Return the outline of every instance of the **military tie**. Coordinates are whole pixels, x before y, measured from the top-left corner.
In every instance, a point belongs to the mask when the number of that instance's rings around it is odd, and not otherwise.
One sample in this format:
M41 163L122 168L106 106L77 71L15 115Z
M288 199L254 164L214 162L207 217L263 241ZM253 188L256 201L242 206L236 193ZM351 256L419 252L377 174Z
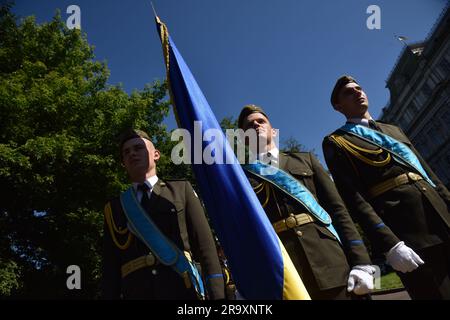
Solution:
M272 165L276 165L278 162L278 160L272 153L268 152L267 155L270 160L270 164Z
M142 207L143 207L147 214L163 233L167 234L167 230L169 229L170 231L170 224L167 223L171 222L163 215L161 215L155 212L154 208L152 208L150 197L149 198L148 191L152 189L145 183L143 184L138 185L137 189L141 191L142 191L142 197L140 202Z
M148 195L148 191L150 190L150 187L145 183L138 185L137 189L141 191L142 193L142 197L140 202L143 208L149 213L150 205L150 199Z
M259 159L260 160L267 164L272 165L276 165L278 162L278 160L272 153L268 152L265 154L263 154L258 157Z
M369 125L369 126L371 129L379 131L379 128L374 120L372 120L372 119L368 121Z

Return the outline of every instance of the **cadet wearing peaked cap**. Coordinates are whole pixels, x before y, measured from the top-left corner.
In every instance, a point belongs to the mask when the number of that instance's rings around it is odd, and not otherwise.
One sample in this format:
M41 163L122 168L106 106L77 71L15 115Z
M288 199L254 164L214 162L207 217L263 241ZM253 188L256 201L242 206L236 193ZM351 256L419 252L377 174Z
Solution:
M262 176L255 172L251 171L244 165L244 170L274 229L285 247L307 290L312 299L344 299L357 298L357 294L367 299L367 294L373 287L373 274L375 270L372 266L367 250L350 216L331 179L314 155L308 152L285 153L278 150L273 140L276 134L267 115L262 108L254 105L247 105L242 110L239 116L239 127L244 130L253 129L257 130L259 137L265 137L267 141L267 150L259 150L258 159L269 159L271 165L282 170L294 179L293 184L299 183L310 191L313 198L309 199L322 207L331 218L335 231L320 220L320 216L310 210L300 201L292 195L290 191L285 189L267 176Z
M213 237L201 204L190 183L185 180L161 180L156 174L156 163L160 155L151 142L149 137L145 132L137 130L129 130L122 135L119 143L121 160L129 176L132 186L118 197L112 199L105 207L105 226L103 246L103 267L102 294L104 299L155 299L159 300L188 299L202 299L198 289L198 283L202 282L206 288L206 296L210 299L224 299L224 280ZM201 273L196 277L195 272L189 273L175 263L179 261L192 265L201 264L201 269L194 268ZM143 232L137 221L146 222L149 217L157 228L150 232ZM169 249L161 252L155 242L167 244ZM167 257L177 256L176 260L167 261ZM154 238L155 233L163 236ZM144 228L152 228L148 224Z
M353 77L343 75L337 81L332 91L331 102L334 109L342 113L347 119L346 124L323 139L324 156L336 184L352 216L361 226L371 242L373 251L386 255L386 260L397 272L410 295L414 299L450 299L450 246L449 242L450 222L450 194L418 152L400 127L373 120L369 112L369 102L366 94Z

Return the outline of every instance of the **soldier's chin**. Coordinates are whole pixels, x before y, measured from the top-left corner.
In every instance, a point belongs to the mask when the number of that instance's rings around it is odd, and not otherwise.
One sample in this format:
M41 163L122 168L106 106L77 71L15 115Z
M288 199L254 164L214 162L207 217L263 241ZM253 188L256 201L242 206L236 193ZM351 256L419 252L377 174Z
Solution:
M367 102L362 103L357 105L358 112L362 115L364 115L368 110L368 106Z
M264 137L265 138L261 140L263 141L258 141L258 153L265 152L268 145L267 139Z
M131 169L133 175L138 176L144 175L146 174L148 170L148 166L145 166L141 164L139 165L137 165Z
M257 133L257 136L259 140L265 140L267 139L267 135L266 132L261 132Z

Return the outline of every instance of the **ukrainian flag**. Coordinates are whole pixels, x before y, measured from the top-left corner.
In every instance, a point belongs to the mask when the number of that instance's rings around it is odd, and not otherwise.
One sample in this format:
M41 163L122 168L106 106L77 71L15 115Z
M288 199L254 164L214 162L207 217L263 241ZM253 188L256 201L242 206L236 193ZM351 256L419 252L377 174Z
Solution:
M282 243L279 239L265 213L240 165L236 159L232 149L223 135L222 154L233 159L226 164L193 164L193 169L209 216L227 257L232 274L239 292L247 299L297 299L306 300L310 298L295 268ZM202 137L205 130L216 129L221 132L221 128L200 88L168 33L167 26L156 17L157 29L160 35L167 72L167 78L172 103L179 127L186 129L194 136L194 121L202 121ZM210 143L204 141L202 147L202 151ZM191 156L194 163L193 142Z

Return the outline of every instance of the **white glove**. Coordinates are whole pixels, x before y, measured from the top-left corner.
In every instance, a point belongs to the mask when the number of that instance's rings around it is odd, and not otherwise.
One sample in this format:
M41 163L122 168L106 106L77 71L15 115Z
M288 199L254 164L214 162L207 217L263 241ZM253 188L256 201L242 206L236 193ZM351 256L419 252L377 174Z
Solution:
M394 247L390 249L386 256L386 262L390 265L396 270L404 273L412 271L419 267L419 265L423 265L424 261L409 247L405 245L403 241L397 243Z
M370 293L374 288L374 279L373 275L376 271L374 267L370 265L358 265L353 267L349 275L347 286L347 291L349 292L353 291L356 295L362 295Z

